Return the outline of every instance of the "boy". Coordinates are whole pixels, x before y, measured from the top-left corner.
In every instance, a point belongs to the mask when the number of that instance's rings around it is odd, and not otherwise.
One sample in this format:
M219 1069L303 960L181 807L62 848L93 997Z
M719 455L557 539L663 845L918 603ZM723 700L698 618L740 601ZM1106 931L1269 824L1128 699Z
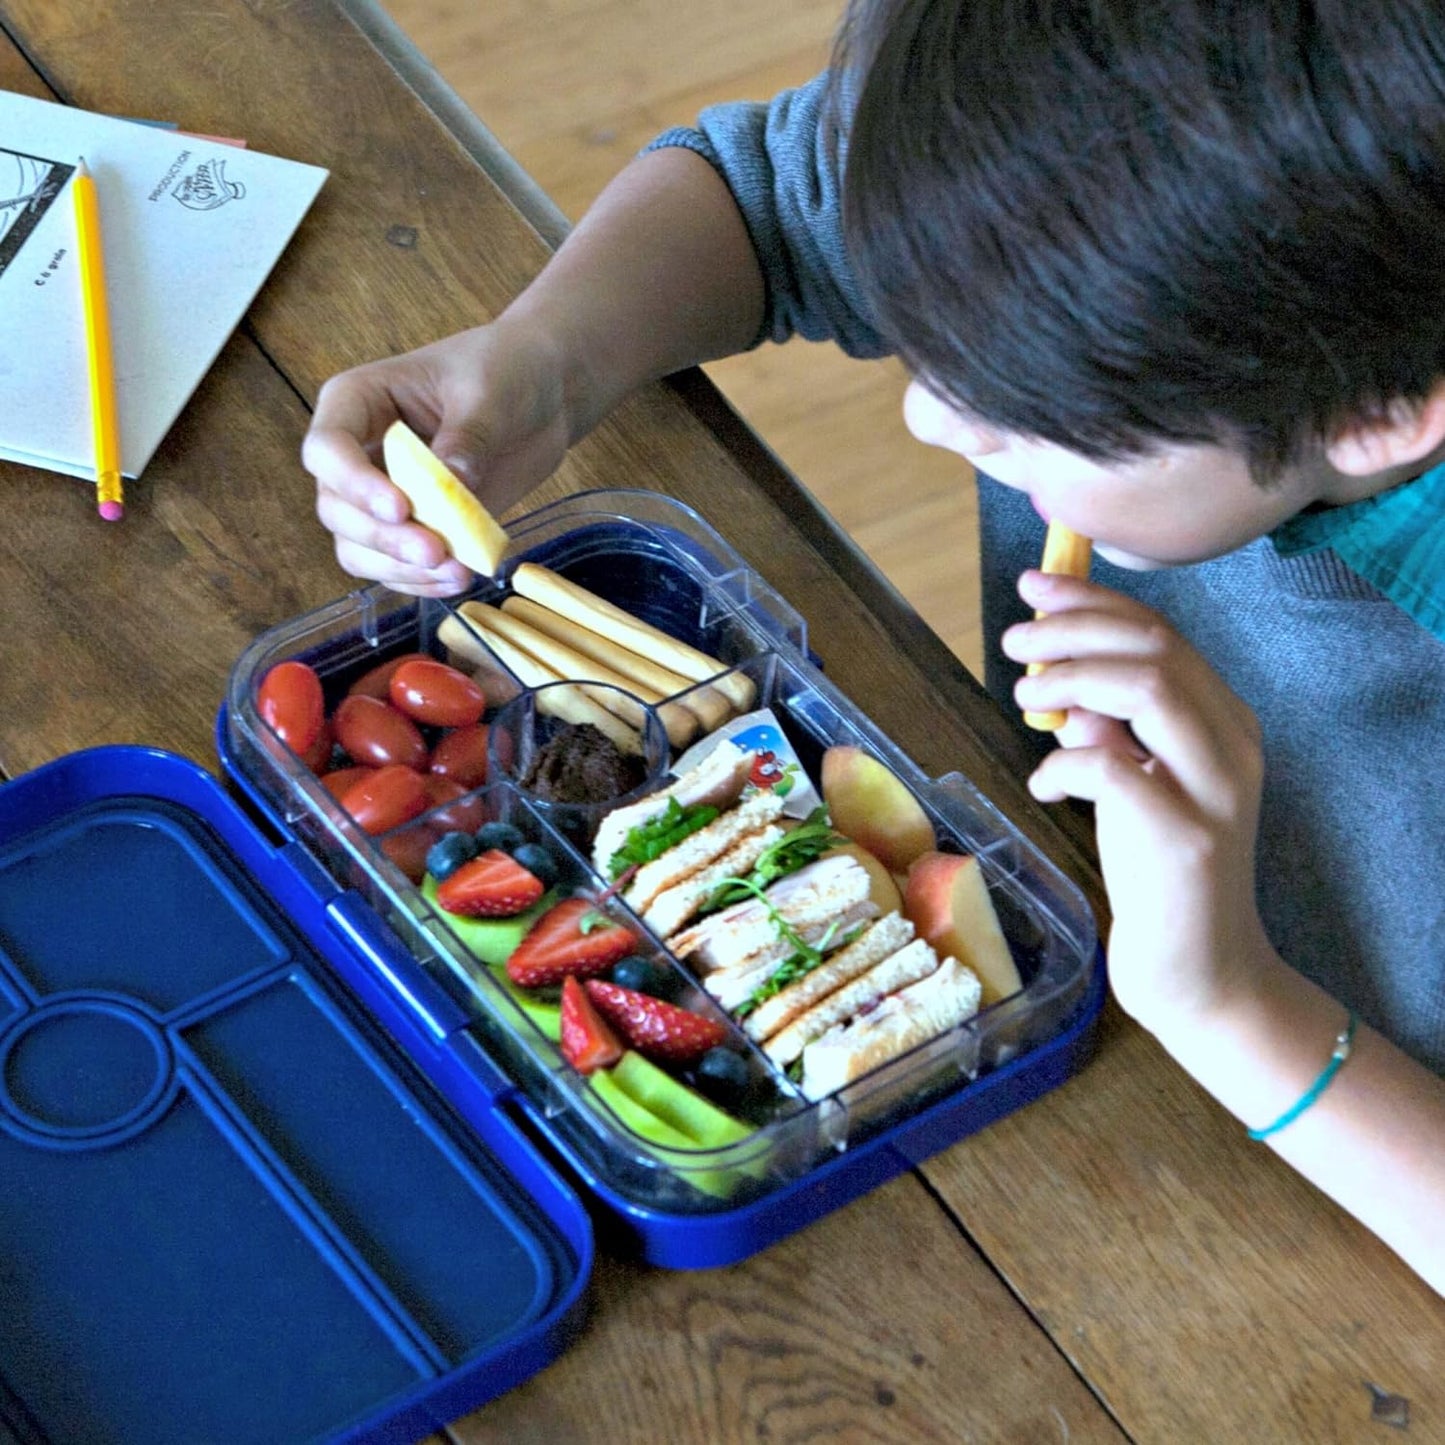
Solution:
M1113 913L1109 973L1118 999L1224 1105L1445 1290L1445 791L1434 785L1435 746L1445 731L1445 7L1436 0L1187 0L1018 5L1015 0L857 0L831 73L768 104L715 107L691 130L669 132L616 179L534 284L493 324L342 375L324 387L303 453L343 567L409 592L448 596L470 580L367 459L388 421L404 415L498 511L518 500L634 385L772 337L831 337L856 355L900 354L914 375L904 410L916 436L966 456L980 471L990 689L1020 707L1068 710L1068 721L1030 782L1037 797L1090 799ZM1040 575L1041 513L1097 540L1098 582Z

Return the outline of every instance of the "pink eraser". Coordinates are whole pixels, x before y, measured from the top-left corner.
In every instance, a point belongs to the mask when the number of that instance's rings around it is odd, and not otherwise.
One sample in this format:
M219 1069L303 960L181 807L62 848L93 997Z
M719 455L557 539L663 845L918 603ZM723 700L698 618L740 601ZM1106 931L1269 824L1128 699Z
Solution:
M120 502L112 501L107 501L98 504L98 512L102 519L109 521L120 521L124 515L124 507Z

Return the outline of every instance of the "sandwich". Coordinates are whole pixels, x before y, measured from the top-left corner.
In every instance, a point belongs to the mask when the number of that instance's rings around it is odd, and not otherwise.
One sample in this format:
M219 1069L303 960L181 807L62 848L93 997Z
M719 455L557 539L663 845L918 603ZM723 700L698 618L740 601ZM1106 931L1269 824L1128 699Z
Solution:
M801 1088L808 1099L822 1099L891 1060L949 1031L978 1012L982 992L980 980L970 969L949 956L918 980L887 995L870 1011L855 1015L852 1021L836 1023L802 1049ZM914 944L927 948L921 939Z
M852 854L840 853L816 860L753 895L720 910L667 940L674 954L705 975L742 965L761 954L769 955L788 950L788 930L806 930L831 924L840 929L876 916L877 908L870 900L871 876Z
M782 816L783 798L750 782L756 755L725 741L672 784L603 818L594 845L593 860L614 882L625 900L780 1071L793 1078L809 1098L822 1098L971 1017L980 1007L983 987L974 972L951 956L943 959L897 910L879 914L868 869L840 845L822 809L791 829Z
M603 817L593 844L593 864L617 885L624 901L664 940L672 940L697 914L715 911L803 868L840 841L819 815L794 826L784 822L784 792L753 781L757 755L724 740L697 765L665 787Z
M593 842L592 859L597 871L614 880L628 867L657 856L678 841L664 826L671 819L675 832L686 814L688 821L707 813L699 827L739 800L748 782L754 755L726 741L707 754L703 761L668 785L629 805L614 810L602 818Z

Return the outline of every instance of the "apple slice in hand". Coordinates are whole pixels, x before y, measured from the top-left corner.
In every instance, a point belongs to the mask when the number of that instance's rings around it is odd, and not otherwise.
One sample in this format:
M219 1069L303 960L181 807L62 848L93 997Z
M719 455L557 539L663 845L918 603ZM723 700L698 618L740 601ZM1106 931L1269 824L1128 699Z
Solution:
M474 494L436 456L423 440L400 419L390 425L383 437L383 458L390 481L409 498L413 520L441 535L453 556L472 571L494 577L507 550L508 539L504 530Z

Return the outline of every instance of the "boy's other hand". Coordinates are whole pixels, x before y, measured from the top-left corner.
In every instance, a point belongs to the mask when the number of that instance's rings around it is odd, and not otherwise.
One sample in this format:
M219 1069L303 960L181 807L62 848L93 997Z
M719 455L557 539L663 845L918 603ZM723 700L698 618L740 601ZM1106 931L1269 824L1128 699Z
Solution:
M385 583L396 591L431 597L451 596L471 585L471 572L450 556L438 534L409 520L409 502L380 469L382 436L398 417L409 424L494 513L502 513L555 470L569 443L560 372L542 346L506 338L495 324L460 333L419 350L353 368L325 382L302 447L302 463L316 480L318 519L334 534L337 562L353 576Z
M1270 953L1255 903L1254 854L1263 772L1260 732L1254 715L1194 649L1159 614L1094 582L1030 571L1019 580L1022 599L1047 616L1010 628L1003 637L1004 652L1018 662L1047 661L1045 672L1018 680L1015 695L1021 708L1070 711L1057 748L1029 779L1030 791L1044 802L1075 797L1093 802L1100 861L1113 915L1109 954L1111 982L1122 1006L1151 1030L1202 1018L1248 984L1256 962Z

